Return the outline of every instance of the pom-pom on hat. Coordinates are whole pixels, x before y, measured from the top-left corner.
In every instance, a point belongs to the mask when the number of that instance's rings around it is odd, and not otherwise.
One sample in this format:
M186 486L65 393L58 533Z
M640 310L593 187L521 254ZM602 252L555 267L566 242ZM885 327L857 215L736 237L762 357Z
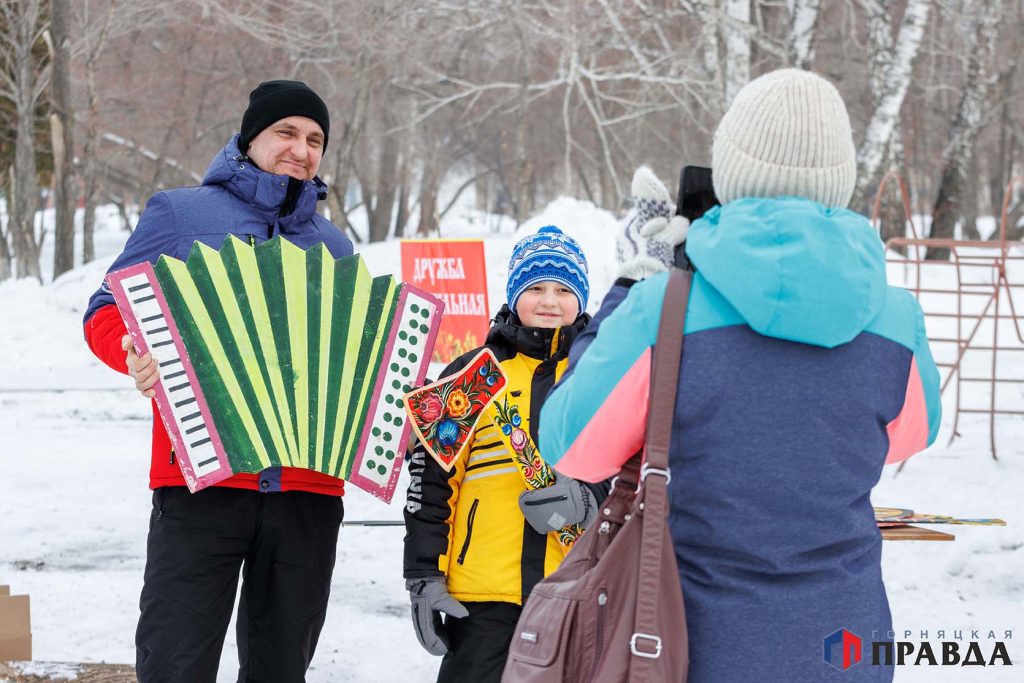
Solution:
M250 94L249 105L243 115L238 145L241 152L246 153L251 142L259 133L279 120L292 116L300 116L308 118L320 125L324 135L324 150L329 139L330 118L326 104L310 87L301 81L283 80L273 80L260 83Z
M848 113L842 97L831 82L813 73L796 69L780 69L764 75L750 82L739 91L715 133L712 154L713 181L715 193L723 204L742 197L770 198L780 196L796 196L812 200L830 208L846 208L853 193L856 177L856 156Z
M543 281L553 281L561 283L574 292L578 300L580 313L585 311L589 295L588 266L587 261L578 243L555 226L544 226L535 234L523 238L514 246L510 260L507 288L508 305L514 312L519 298L532 284Z

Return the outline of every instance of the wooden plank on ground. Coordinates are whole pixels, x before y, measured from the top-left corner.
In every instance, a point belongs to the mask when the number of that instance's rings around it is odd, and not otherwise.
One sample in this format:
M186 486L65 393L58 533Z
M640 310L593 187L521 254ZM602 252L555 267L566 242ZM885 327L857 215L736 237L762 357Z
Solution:
M951 541L955 540L955 535L947 533L910 525L902 526L885 527L881 528L881 532L883 540L892 541Z
M22 662L4 663L0 662L0 683L67 683L72 681L76 683L137 683L134 667L130 665L99 663L71 664L32 662Z

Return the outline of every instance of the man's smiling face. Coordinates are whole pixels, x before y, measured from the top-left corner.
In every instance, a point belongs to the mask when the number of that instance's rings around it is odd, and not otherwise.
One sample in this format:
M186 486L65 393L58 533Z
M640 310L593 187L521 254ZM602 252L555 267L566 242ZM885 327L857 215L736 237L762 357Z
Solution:
M288 176L302 180L310 180L317 174L324 147L324 135L320 125L311 119L300 116L289 116L274 123L263 130L251 141L247 153L249 157L260 169L269 173Z

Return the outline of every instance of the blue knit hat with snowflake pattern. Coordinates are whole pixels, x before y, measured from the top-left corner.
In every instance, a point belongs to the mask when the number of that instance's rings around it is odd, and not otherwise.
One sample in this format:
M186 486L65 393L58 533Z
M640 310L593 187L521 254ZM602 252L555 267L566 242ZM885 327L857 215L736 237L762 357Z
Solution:
M578 243L555 226L544 226L535 234L523 238L514 246L510 260L507 288L508 306L514 311L521 295L533 284L544 281L553 281L561 283L573 291L578 300L580 313L585 311L589 295L588 268L587 261Z

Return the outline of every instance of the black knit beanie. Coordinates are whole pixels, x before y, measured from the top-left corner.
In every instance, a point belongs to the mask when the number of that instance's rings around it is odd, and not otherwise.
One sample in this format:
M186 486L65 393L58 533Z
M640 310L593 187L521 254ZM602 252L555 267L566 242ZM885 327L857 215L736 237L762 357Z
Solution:
M324 149L327 145L329 134L329 113L323 100L303 82L287 80L273 80L260 83L250 94L248 107L243 115L238 146L241 153L246 153L251 142L260 132L281 119L291 116L300 116L309 118L319 124L324 134Z

